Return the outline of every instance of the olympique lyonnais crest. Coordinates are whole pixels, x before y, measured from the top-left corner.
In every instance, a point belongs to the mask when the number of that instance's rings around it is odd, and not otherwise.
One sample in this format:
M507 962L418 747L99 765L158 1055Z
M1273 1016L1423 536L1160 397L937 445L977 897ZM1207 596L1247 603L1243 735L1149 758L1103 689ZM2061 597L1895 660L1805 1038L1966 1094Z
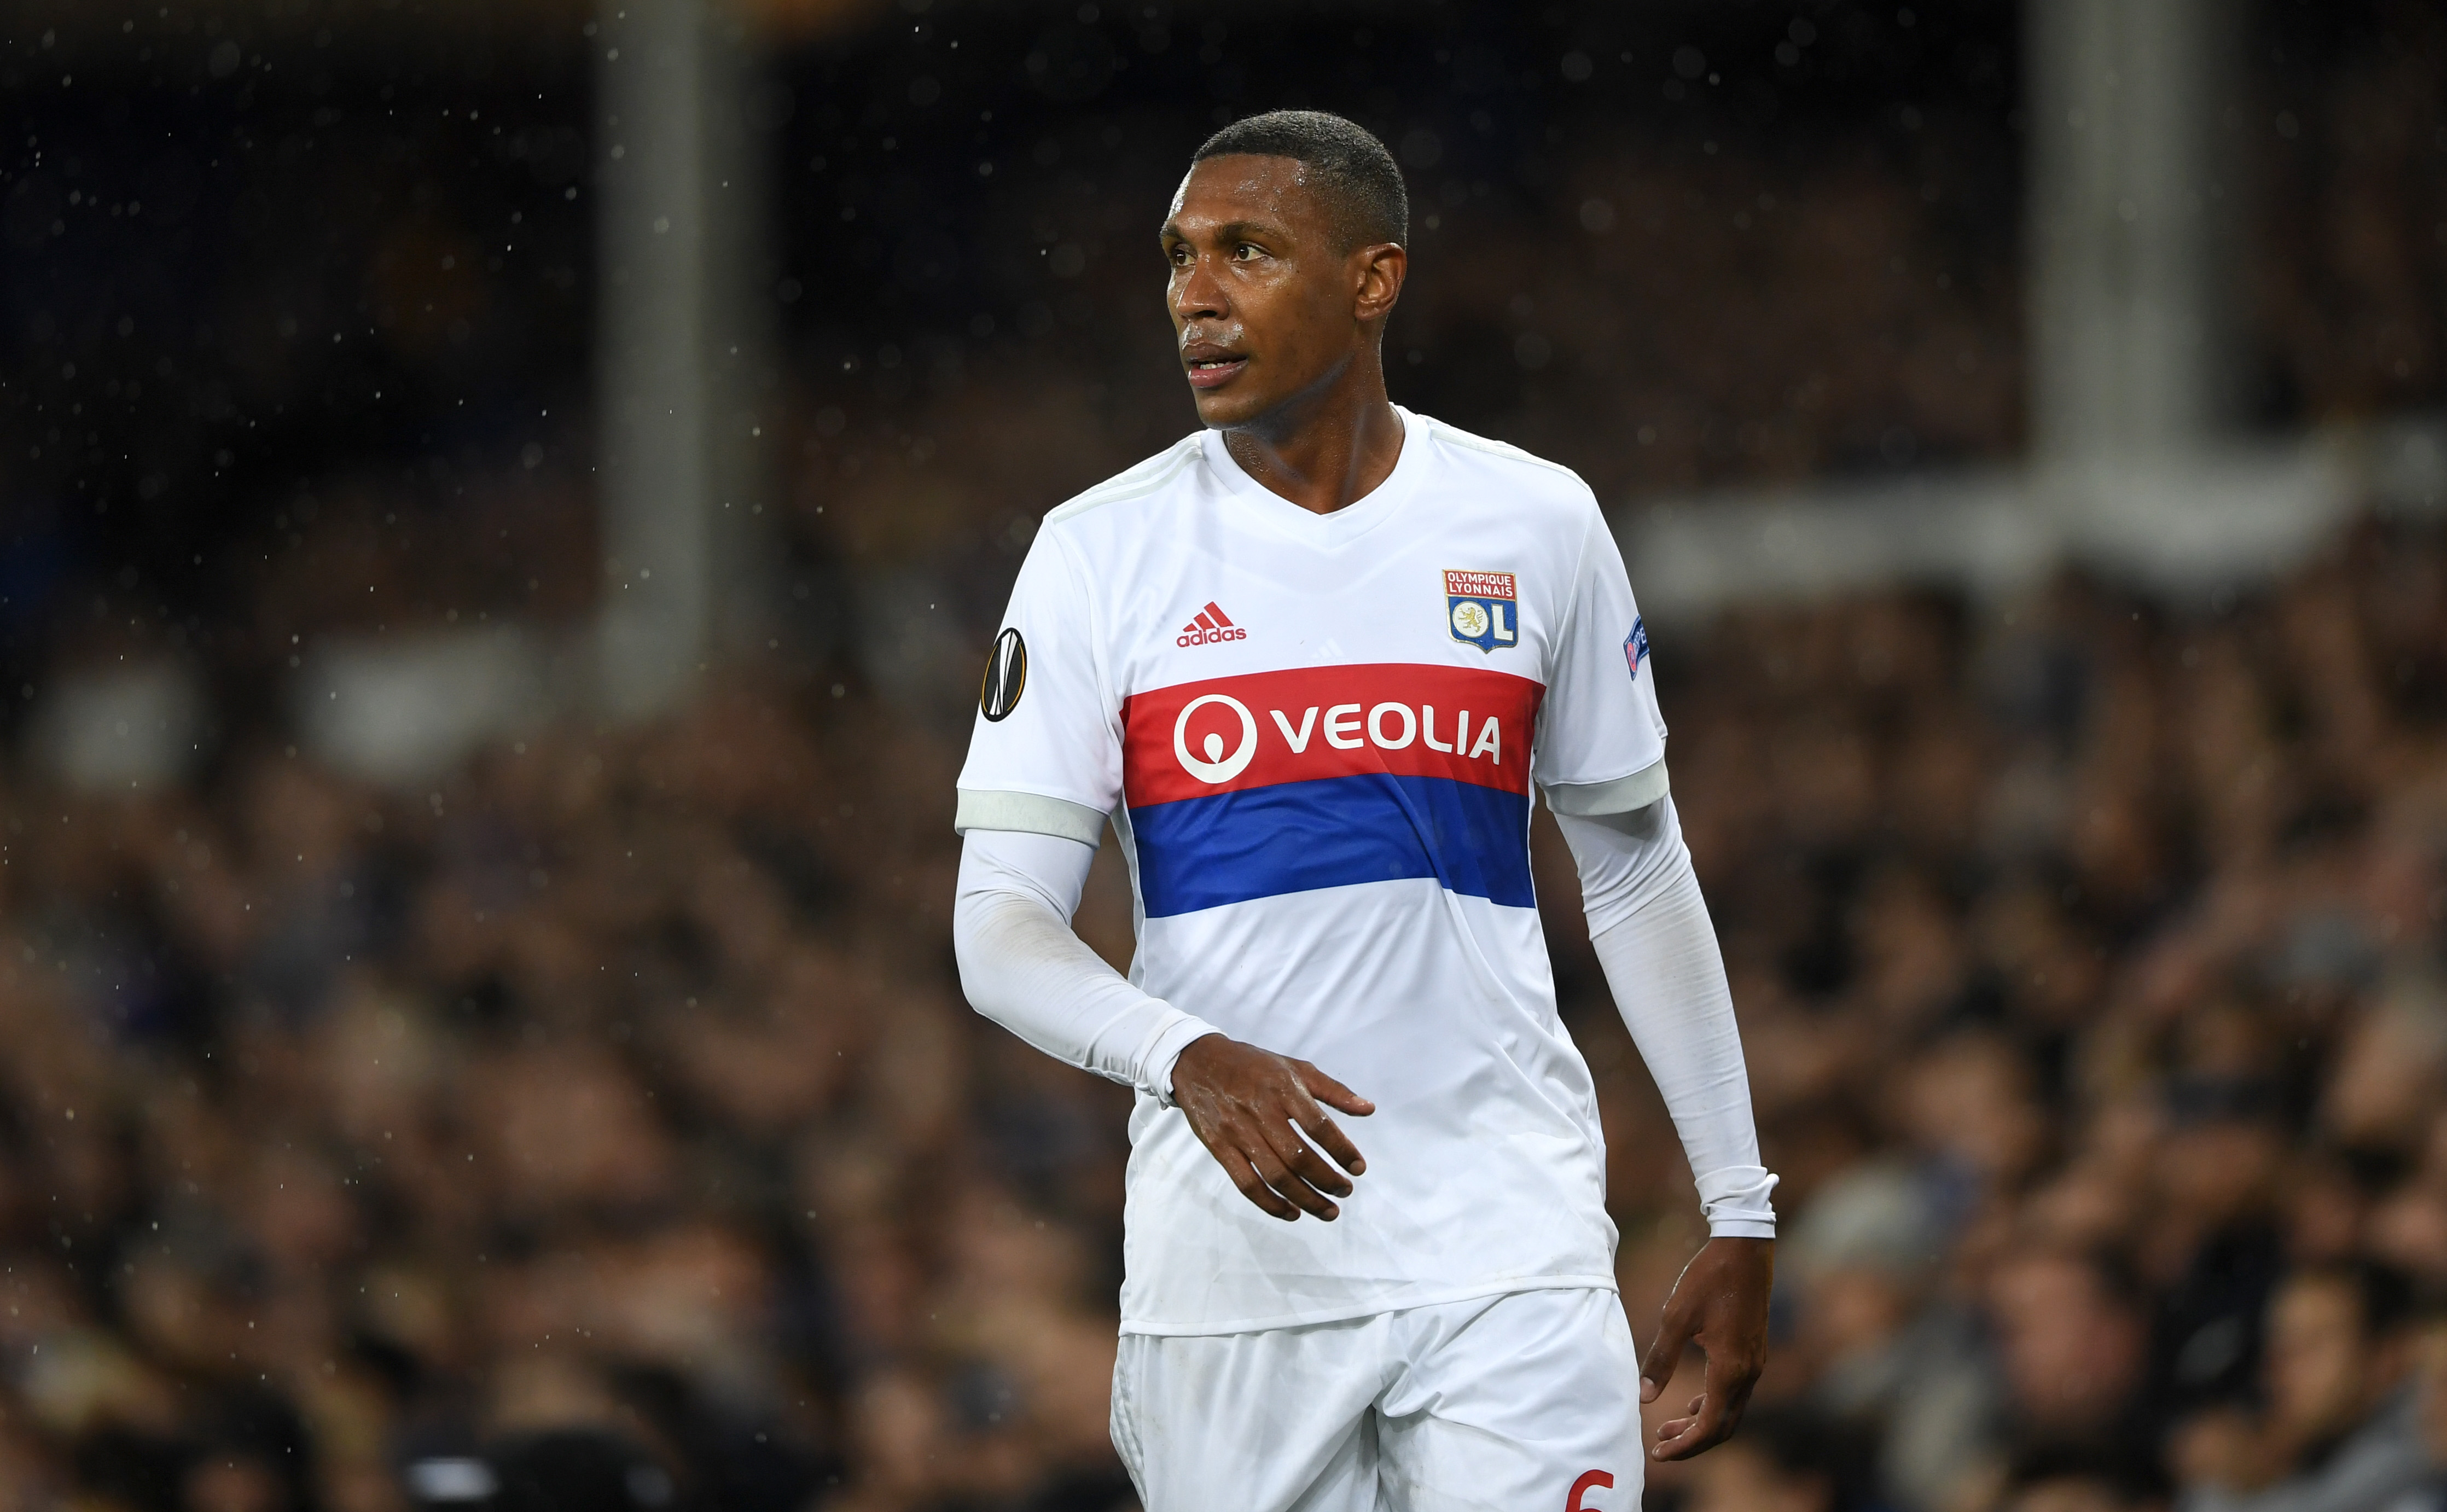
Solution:
M1518 642L1516 576L1512 573L1448 570L1443 573L1448 601L1447 623L1453 639L1478 647L1485 653Z

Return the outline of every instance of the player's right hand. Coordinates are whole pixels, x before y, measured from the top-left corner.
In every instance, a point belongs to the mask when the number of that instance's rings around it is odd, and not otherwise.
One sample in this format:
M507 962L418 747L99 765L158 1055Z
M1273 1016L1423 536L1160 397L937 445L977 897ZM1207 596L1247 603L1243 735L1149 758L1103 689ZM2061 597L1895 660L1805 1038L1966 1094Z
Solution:
M1351 1177L1365 1173L1366 1162L1319 1104L1357 1117L1373 1114L1375 1106L1306 1062L1282 1056L1217 1033L1193 1041L1178 1057L1172 1078L1172 1096L1202 1142L1251 1202L1273 1217L1295 1222L1302 1210L1329 1222L1339 1215L1333 1198L1351 1195Z

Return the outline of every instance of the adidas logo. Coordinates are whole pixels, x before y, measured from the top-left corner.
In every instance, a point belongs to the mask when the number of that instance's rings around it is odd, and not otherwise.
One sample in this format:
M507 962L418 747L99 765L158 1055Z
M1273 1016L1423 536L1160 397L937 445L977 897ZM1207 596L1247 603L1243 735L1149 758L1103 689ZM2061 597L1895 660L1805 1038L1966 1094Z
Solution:
M1177 646L1188 647L1246 639L1246 631L1236 626L1215 602L1209 601L1189 624L1184 627L1176 641Z

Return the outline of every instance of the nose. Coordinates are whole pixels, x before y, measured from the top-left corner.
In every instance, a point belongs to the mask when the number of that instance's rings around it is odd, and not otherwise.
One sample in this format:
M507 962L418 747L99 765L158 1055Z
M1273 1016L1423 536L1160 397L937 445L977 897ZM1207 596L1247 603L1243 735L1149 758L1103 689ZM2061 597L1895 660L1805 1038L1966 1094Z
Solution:
M1197 319L1221 317L1228 313L1228 302L1222 279L1216 275L1213 259L1207 255L1198 253L1186 266L1176 265L1171 281L1171 301L1176 321L1184 324Z

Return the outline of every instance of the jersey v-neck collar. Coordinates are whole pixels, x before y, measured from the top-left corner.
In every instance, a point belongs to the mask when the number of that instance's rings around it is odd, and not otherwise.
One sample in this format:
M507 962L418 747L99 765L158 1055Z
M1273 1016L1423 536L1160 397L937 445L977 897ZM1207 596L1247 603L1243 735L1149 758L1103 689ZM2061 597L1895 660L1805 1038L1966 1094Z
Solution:
M1376 487L1342 509L1320 515L1283 498L1250 476L1230 455L1221 430L1205 430L1199 438L1207 465L1232 499L1279 530L1313 546L1333 550L1359 539L1400 512L1427 467L1427 426L1421 419L1396 404L1393 408L1404 426L1403 446L1394 468Z

